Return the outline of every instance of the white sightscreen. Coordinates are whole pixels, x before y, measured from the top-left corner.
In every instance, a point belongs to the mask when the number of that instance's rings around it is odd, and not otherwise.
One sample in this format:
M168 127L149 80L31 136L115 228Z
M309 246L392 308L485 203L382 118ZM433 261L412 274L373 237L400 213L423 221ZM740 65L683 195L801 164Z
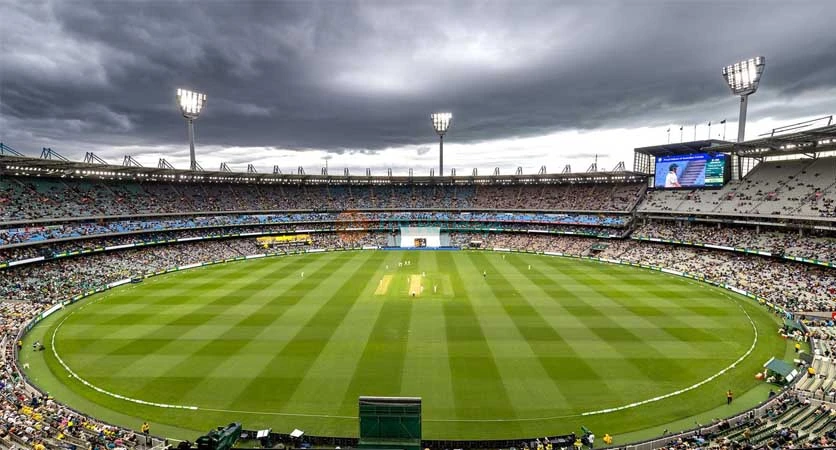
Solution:
M421 247L423 242L423 247L440 247L440 227L401 227L400 232L401 236L400 241L400 248L412 248Z

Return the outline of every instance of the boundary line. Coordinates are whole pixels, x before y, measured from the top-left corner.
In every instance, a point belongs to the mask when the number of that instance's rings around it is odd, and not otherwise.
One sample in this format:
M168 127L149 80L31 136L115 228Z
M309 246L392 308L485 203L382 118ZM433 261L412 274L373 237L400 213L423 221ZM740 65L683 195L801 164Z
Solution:
M421 420L427 422L495 423L504 422L521 422L544 421L604 414L621 411L641 406L677 396L706 384L723 375L733 369L753 352L758 342L758 330L751 316L740 303L740 301L721 291L722 295L736 304L743 311L750 323L754 332L754 339L749 349L733 363L711 376L697 383L679 390L652 398L620 406L568 415L527 418L468 419L434 419L426 418ZM251 411L210 408L188 405L180 405L152 402L125 396L104 389L94 385L77 374L67 365L57 352L55 344L55 336L66 320L78 311L105 298L103 295L102 298L86 303L63 318L53 332L51 338L51 349L53 354L64 369L74 378L86 386L98 392L117 399L148 406L196 411L203 411L245 414L252 414L295 417L327 418L336 419L357 419L357 416L349 416L322 414L288 413L265 411ZM690 283L703 287L703 283L692 280L686 280Z

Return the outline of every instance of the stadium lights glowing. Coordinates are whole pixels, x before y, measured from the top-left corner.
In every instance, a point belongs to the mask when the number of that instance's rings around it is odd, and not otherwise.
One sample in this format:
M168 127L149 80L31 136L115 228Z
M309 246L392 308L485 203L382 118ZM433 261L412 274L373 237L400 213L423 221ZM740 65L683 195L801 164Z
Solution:
M432 124L434 129L439 136L440 140L439 149L439 176L443 176L443 139L444 135L448 130L452 121L452 113L447 112L445 113L432 113L431 118Z
M759 56L724 67L722 73L733 94L741 97L740 106L740 115L738 133L738 142L743 142L745 138L745 126L748 101L748 96L756 92L758 88L759 82L765 66L765 57Z
M184 117L188 119L195 119L198 117L204 106L207 98L206 94L204 94L184 89L177 89L177 98L180 109Z
M187 121L187 126L190 148L190 170L194 171L198 169L195 156L194 139L194 120L198 118L206 102L207 96L205 94L185 89L177 89L176 96L178 105L183 116Z

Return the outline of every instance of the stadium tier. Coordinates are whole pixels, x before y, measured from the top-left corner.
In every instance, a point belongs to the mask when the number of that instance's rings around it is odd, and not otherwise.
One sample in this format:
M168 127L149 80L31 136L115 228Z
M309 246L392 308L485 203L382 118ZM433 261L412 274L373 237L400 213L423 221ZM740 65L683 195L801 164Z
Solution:
M621 228L629 223L629 216L573 214L548 214L497 212L492 213L478 212L457 213L453 212L355 212L350 214L338 213L314 213L202 216L191 216L153 219L106 220L64 223L0 230L0 245L10 245L78 238L91 238L100 235L113 235L143 232L203 229L209 228L226 229L233 227L253 227L287 224L286 229L303 228L310 225L326 224L331 228L345 229L354 227L390 229L412 223L420 223L426 225L441 225L452 228L466 227L473 224L503 226L517 226L540 231L562 230L568 232L574 230L586 230L588 234L610 234L619 232L607 230Z
M0 427L0 441L24 446L38 438L50 448L64 448L66 442L79 445L93 437L107 446L134 448L145 438L72 411L30 387L12 360L21 328L61 302L73 301L118 284L204 263L232 262L256 255L269 256L395 247L403 227L437 228L443 248L515 251L557 255L662 270L749 294L783 317L836 310L836 246L831 227L836 158L763 162L743 178L716 189L648 190L644 175L602 176L599 181L578 173L551 179L516 177L444 179L440 182L407 179L299 178L246 180L178 179L180 172L147 179L134 173L118 175L104 171L85 173L73 163L51 163L48 168L0 157L0 293L6 358L2 375L6 428ZM755 410L674 438L656 438L654 446L696 444L732 445L746 441L760 445L816 442L836 429L829 407L822 404L836 387L836 368L830 362L833 322L816 319L810 335L786 333L786 339L812 340L812 366L821 374L796 385L802 395L788 389ZM507 442L507 446L536 447L536 442ZM491 444L457 443L463 447L482 448Z
M9 176L0 179L0 203L3 207L0 220L21 222L55 218L59 219L189 212L320 210L419 209L469 210L584 211L628 212L634 207L642 190L642 183L566 184L539 183L535 185L495 186L462 182L455 184L335 184L320 184L186 183L85 180L69 178L38 178Z
M704 246L708 245L725 248L735 247L740 251L756 252L769 256L781 256L796 260L816 261L825 265L836 261L836 243L829 233L812 229L803 234L796 232L782 232L766 227L759 231L753 227L728 225L720 226L716 223L686 223L674 220L649 222L640 225L630 235L634 239L671 242Z

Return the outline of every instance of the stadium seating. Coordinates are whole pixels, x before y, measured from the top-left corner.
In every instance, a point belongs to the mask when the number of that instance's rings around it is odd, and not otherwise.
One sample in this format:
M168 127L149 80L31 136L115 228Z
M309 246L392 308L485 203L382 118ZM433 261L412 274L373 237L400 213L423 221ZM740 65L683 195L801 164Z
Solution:
M460 213L448 212L381 212L371 213L359 212L348 215L335 213L311 213L241 214L186 216L159 218L117 219L90 221L74 221L66 223L55 223L0 230L0 247L6 245L43 242L66 239L79 239L114 234L184 230L199 228L272 225L281 224L307 225L314 223L330 223L336 228L367 227L376 224L390 224L394 226L410 222L419 222L429 225L440 225L446 227L466 226L475 223L499 225L516 224L527 229L550 231L560 228L569 231L575 230L593 234L610 234L609 230L595 230L594 227L622 227L628 224L629 217L625 215L556 214L475 212Z
M836 240L823 232L807 231L803 235L797 232L763 231L759 233L755 227L738 225L734 227L692 222L655 221L644 224L636 228L631 236L635 238L648 238L672 240L697 244L707 244L748 249L825 262L836 262Z
M0 222L52 218L90 217L181 212L256 211L278 211L324 209L333 210L434 208L439 209L489 209L559 211L575 210L598 211L629 211L639 199L643 188L642 184L547 184L527 186L425 185L271 185L114 181L59 178L4 177L0 182Z
M146 439L131 431L103 423L67 408L55 402L47 395L28 386L17 372L12 360L15 356L18 330L43 309L42 304L23 302L1 302L0 307L0 329L0 348L2 352L0 359L0 408L2 415L0 422L0 447L12 449L30 447L39 442L50 449L85 448L92 446L117 450L126 450L145 447ZM158 444L163 441L152 437L153 444Z

